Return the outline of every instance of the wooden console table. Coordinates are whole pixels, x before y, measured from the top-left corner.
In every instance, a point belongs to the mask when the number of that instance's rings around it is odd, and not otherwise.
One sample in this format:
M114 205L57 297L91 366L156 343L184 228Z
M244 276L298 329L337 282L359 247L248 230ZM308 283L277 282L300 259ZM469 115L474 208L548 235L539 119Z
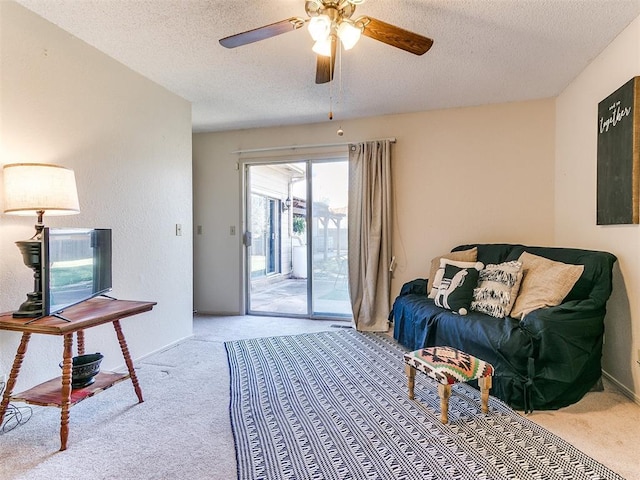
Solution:
M6 330L23 332L0 406L0 423L1 425L10 400L45 406L55 406L61 408L61 424L60 429L61 451L66 449L68 436L69 409L73 405L100 392L125 379L131 378L139 403L143 402L142 394L124 336L120 324L120 319L152 310L157 302L147 302L120 300L98 297L69 308L64 311L64 319L53 316L43 317L35 320L26 318L13 318L11 312L0 315L0 330ZM89 386L75 390L71 389L73 338L75 333L77 337L77 347L78 355L84 354L84 330L109 322L113 323L129 374L101 372L95 377L95 382ZM62 376L51 380L16 395L12 395L28 344L31 334L59 335L64 337Z

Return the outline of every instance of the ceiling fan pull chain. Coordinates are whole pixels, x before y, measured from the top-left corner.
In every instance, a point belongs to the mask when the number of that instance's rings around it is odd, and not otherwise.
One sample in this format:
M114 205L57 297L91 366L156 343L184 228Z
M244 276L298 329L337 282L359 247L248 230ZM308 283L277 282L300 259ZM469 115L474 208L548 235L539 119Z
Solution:
M333 120L333 95L332 88L333 82L329 82L329 120Z
M342 60L343 50L340 42L337 49L337 67L338 89L338 94L336 104L336 108L342 107Z
M339 95L338 102L341 106L343 103L343 70L342 63L343 53L343 49L342 44L340 45L339 54L338 72L339 78Z
M333 120L333 82L329 80L329 97L330 101L329 116L329 120ZM331 58L329 64L330 79L333 79L334 75L335 63L335 58ZM335 48L331 50L331 54L335 56L336 54L336 50Z

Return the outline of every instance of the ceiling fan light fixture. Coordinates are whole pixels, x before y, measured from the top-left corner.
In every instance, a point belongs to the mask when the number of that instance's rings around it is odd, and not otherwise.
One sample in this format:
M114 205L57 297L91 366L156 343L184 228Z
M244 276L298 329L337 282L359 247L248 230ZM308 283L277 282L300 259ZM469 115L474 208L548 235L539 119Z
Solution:
M349 3L353 5L360 5L364 3L366 1L364 0L347 0L348 2Z
M332 44L330 36L325 39L316 41L312 49L316 54L327 57L331 57L332 47L331 49Z
M329 16L323 14L311 18L308 26L308 30L313 40L317 42L319 41L326 40L329 36L331 32L331 21Z
M361 35L361 29L352 21L348 19L343 19L340 23L337 30L337 34L340 39L345 50L349 50L353 48L359 40Z

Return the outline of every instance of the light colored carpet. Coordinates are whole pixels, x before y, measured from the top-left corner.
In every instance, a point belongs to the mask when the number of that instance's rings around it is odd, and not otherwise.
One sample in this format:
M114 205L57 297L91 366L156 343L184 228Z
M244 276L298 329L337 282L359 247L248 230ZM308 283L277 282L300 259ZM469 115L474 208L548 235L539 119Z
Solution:
M235 452L229 418L229 372L223 343L228 340L329 330L338 322L266 317L197 317L194 321L194 337L174 347L135 363L146 402L138 405L130 382L123 382L102 393L71 408L69 444L67 451L59 452L59 409L35 407L33 416L29 422L0 437L0 480L27 480L49 479L72 480L117 479L217 479L232 480L236 478ZM605 391L590 393L578 404L555 412L534 412L529 417L629 480L640 480L640 470L637 463L640 441L640 408L605 383Z

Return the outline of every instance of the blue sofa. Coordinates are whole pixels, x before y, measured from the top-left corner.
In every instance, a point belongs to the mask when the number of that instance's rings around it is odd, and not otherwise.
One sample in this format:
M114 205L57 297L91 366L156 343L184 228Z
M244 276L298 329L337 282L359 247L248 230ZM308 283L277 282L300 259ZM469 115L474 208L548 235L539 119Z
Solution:
M396 340L412 351L423 347L447 345L464 351L489 362L495 367L492 394L516 409L525 411L557 409L576 402L597 384L601 376L601 362L606 304L612 290L612 270L616 257L610 253L566 248L536 247L511 244L475 244L456 247L453 252L478 247L478 262L497 264L517 259L524 251L556 261L584 266L583 273L560 305L535 310L520 320L509 317L497 318L475 311L462 316L437 306L427 295L427 281L421 278L405 284L395 301L390 315Z

